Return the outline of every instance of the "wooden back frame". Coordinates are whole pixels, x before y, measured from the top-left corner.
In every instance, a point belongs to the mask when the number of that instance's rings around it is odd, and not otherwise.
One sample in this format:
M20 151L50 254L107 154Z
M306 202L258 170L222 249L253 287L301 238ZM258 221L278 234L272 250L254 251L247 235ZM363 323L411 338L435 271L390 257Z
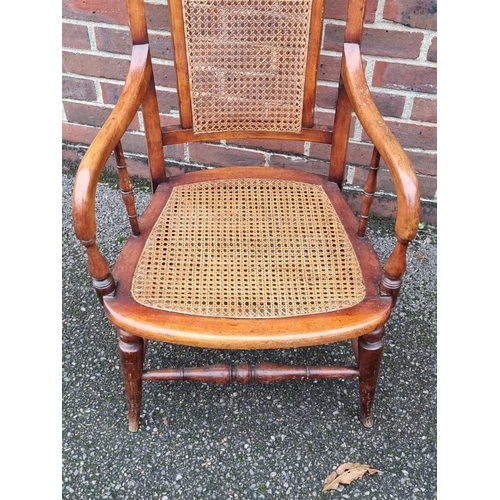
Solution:
M333 127L314 126L314 114L317 74L323 25L323 16L325 0L313 0L312 5L302 116L302 129L300 133L291 133L260 131L247 131L203 133L194 134L192 127L193 123L191 97L183 19L182 0L169 0L169 4L172 37L174 49L174 60L176 68L180 118L180 127L161 127L155 111L158 106L153 84L142 102L149 153L153 190L165 180L163 156L162 151L163 146L181 143L230 139L269 139L307 141L333 145L329 178L341 186L344 178L346 153L349 135L349 127L352 110L340 79L338 104ZM143 0L127 0L130 22L130 29L133 45L149 44L145 11ZM366 4L366 0L349 0L345 37L346 41L360 44L361 40Z

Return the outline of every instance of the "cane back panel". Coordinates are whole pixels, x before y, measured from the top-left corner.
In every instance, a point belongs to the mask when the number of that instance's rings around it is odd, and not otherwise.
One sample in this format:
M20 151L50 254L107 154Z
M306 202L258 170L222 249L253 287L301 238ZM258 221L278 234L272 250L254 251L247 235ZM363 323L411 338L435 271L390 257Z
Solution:
M176 0L182 3L184 46L185 44L192 117L193 133L237 131L301 132L308 53L308 48L313 0Z

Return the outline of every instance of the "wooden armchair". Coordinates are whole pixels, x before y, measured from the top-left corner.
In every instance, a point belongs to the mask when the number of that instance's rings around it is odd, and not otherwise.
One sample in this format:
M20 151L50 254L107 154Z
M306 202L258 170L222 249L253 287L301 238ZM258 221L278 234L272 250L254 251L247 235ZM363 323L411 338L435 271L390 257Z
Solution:
M322 31L323 0L168 0L178 86L180 128L161 128L143 0L127 0L133 46L129 73L122 94L111 114L83 158L75 179L73 203L75 233L87 251L89 272L107 317L117 330L128 406L129 430L138 430L143 381L186 380L223 383L234 380L244 383L252 380L266 382L303 378L359 378L361 423L372 427L373 404L384 339L384 326L395 304L405 270L407 246L417 232L419 216L419 186L411 163L374 104L364 75L360 47L366 0L349 0L335 119L331 128L314 125L316 79ZM167 178L163 146L196 141L235 139L282 139L332 144L329 177L294 170L251 166L207 169ZM215 349L272 349L293 348L352 340L356 363L352 366L286 366L268 363L144 370L143 365L148 340ZM96 243L95 190L106 162L113 151L116 157L123 196L133 232L120 254L112 271ZM383 267L365 234L381 156L394 181L397 193L396 244ZM120 139L140 107L144 119L153 192L149 205L139 219L136 213L131 183L127 174ZM358 221L342 195L351 113L355 113L375 147Z

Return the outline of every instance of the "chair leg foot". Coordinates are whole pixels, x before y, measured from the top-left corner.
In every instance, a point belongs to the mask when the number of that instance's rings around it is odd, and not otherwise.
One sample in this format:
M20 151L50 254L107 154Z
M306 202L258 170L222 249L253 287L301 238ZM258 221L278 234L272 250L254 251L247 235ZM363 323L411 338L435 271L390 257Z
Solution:
M138 431L142 396L142 380L144 353L144 342L142 338L130 334L122 330L118 330L119 340L119 349L124 380L125 391L128 407L129 431L134 432Z
M370 333L359 338L358 347L359 385L360 396L361 418L362 424L369 429L373 426L373 406L375 393L381 361L383 349L385 327L381 327Z

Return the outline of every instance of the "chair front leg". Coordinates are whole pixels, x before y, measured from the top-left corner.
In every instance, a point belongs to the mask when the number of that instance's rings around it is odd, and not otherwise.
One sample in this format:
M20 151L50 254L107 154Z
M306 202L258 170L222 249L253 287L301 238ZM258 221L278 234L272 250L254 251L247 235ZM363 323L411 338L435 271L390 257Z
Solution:
M128 406L129 431L134 432L138 430L142 396L142 379L144 355L145 344L142 338L130 334L117 328L119 339L119 349L123 373L125 390Z
M366 335L359 338L358 345L359 388L360 394L361 419L364 426L370 428L373 424L373 404L383 350L385 327L381 327Z

